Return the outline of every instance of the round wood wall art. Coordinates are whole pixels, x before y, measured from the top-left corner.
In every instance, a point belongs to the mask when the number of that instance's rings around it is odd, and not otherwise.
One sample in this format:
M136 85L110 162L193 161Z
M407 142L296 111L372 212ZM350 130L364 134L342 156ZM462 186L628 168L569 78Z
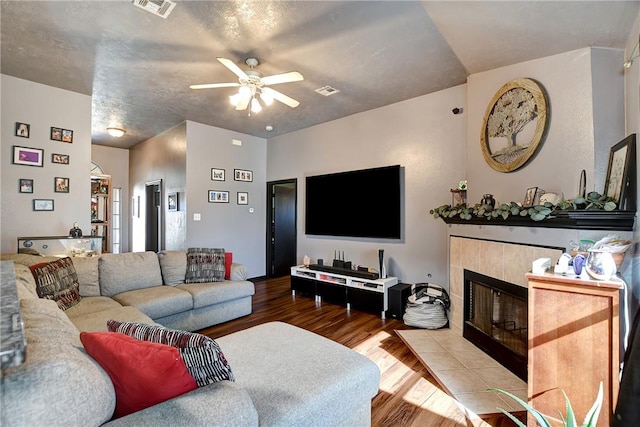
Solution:
M484 117L481 133L481 148L486 162L494 169L500 172L512 172L525 165L534 155L541 145L546 135L548 118L547 113L547 100L543 88L534 80L527 78L519 78L505 84L496 92L487 109Z

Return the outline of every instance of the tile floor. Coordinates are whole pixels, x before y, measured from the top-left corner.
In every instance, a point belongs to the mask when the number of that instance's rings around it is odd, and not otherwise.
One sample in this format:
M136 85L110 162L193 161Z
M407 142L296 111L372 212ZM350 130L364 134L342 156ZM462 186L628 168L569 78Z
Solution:
M441 386L469 410L481 416L499 413L498 407L503 408L508 411L521 412L523 408L507 396L487 390L489 388L498 388L508 391L526 401L527 397L527 384L486 354L457 333L449 329L438 330L397 330L396 332L436 379Z

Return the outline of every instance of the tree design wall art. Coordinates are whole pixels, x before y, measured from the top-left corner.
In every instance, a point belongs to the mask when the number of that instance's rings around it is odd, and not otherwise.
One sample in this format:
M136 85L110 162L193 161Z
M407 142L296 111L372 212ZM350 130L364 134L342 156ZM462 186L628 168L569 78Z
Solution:
M526 77L508 82L497 91L489 105L485 114L481 134L481 146L485 160L493 169L502 172L509 172L514 171L525 165L533 156L541 145L545 136L547 127L547 100L543 88L535 81Z

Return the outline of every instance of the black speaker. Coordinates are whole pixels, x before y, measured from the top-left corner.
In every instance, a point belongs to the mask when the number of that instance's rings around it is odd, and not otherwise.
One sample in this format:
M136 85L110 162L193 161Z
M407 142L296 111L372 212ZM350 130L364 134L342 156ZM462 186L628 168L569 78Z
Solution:
M389 288L388 293L388 306L387 317L402 320L407 302L408 297L411 295L411 285L409 284L400 283Z

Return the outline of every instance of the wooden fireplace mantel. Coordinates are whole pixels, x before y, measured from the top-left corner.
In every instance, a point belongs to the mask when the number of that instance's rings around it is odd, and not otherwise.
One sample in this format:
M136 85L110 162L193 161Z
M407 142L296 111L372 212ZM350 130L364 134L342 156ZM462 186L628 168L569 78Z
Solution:
M623 282L617 278L607 281L598 281L585 278L548 274L528 274L528 361L528 403L544 414L564 413L564 400L562 390L568 395L577 418L582 420L595 400L600 382L603 382L604 398L597 426L609 426L619 390L619 290L623 288ZM535 426L535 421L530 415L529 424Z
M449 218L445 217L441 217L445 223L451 224L485 225L504 226L527 227L554 228L577 229L610 230L619 231L633 231L634 224L636 215L636 211L623 211L619 210L609 211L581 210L575 210L573 211L562 211L554 213L553 217L540 221L534 221L529 217L509 216L506 220L501 217L489 219L482 217L474 217L468 220L457 217Z

